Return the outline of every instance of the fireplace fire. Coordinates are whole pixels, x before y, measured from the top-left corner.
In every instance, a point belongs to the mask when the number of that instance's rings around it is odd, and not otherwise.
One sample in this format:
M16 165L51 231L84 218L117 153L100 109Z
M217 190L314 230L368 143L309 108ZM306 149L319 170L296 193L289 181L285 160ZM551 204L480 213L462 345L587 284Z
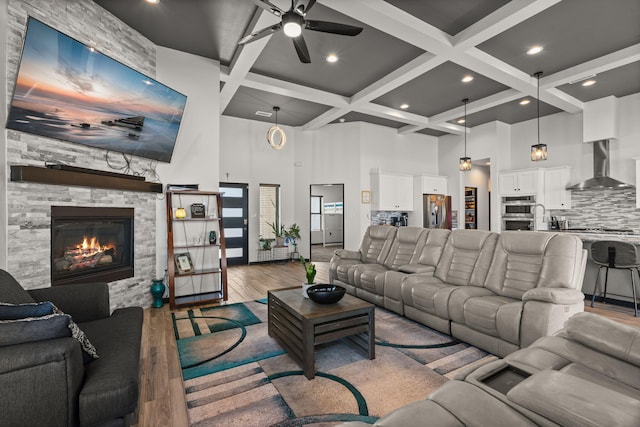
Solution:
M133 208L61 207L52 206L51 243L51 261L52 285L78 283L90 281L113 281L133 276Z

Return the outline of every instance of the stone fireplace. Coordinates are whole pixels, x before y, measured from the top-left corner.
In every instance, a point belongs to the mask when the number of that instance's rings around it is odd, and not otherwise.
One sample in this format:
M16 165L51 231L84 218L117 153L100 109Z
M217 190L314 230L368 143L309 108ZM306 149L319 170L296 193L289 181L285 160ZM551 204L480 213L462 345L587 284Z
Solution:
M134 235L133 230L134 208L51 206L51 282L53 286L58 285L102 281L109 282L134 277Z

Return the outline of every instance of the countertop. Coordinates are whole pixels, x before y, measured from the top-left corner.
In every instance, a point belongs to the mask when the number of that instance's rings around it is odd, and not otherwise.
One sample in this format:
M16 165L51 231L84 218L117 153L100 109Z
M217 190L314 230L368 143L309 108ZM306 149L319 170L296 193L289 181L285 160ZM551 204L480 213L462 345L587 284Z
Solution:
M579 237L585 242L593 242L605 240L623 241L640 245L640 234L620 234L616 233L596 232L586 232L574 231L570 230L545 230L543 231L560 233L573 234Z

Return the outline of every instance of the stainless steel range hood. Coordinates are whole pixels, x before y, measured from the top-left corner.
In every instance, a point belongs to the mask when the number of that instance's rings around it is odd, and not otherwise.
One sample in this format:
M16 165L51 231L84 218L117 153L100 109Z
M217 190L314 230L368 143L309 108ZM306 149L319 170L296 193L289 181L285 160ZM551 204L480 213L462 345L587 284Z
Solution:
M633 185L622 182L609 176L610 169L609 152L609 140L593 141L593 163L594 177L586 180L574 185L567 187L568 190L589 190L594 189L598 190L605 189L624 189L635 188Z

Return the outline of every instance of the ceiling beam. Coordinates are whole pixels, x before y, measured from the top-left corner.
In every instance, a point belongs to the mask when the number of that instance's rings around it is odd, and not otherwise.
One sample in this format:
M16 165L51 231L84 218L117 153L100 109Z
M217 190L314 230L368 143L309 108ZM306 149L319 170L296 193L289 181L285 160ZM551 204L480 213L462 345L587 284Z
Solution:
M242 46L239 46L229 68L228 76L225 80L225 84L220 93L220 111L224 112L238 89L243 83L247 75L255 62L272 36L268 36ZM267 12L263 9L257 8L254 16L250 24L247 29L246 35L278 22L274 15Z

